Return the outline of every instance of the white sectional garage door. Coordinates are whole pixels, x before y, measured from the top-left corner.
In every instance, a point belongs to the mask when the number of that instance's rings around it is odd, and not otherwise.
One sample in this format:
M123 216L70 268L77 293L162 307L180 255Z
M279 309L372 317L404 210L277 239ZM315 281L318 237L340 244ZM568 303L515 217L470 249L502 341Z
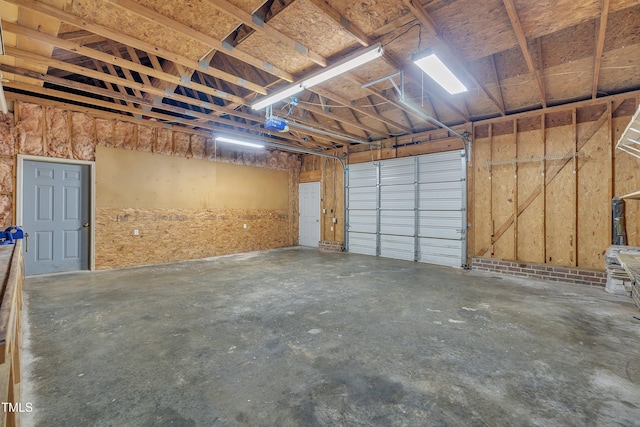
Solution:
M349 166L348 192L348 248L349 252L452 266L460 266L466 263L466 166L462 151L452 151L443 153L357 164Z

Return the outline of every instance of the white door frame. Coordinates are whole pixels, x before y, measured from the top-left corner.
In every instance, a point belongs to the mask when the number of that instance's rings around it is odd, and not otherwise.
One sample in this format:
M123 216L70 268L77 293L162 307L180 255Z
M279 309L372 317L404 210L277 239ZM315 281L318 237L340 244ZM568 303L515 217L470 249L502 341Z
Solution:
M318 217L317 226L318 236L319 238L317 243L313 246L318 248L319 242L322 238L322 230L321 226L322 216L320 211L322 206L322 189L320 181L311 181L309 182L299 183L298 185L299 193L298 202L300 205L300 190L303 185L312 184L317 185L318 191L318 206L319 208L317 213ZM300 240L300 234L302 229L299 224L298 245L301 245ZM299 216L301 213L299 211Z
M89 271L95 271L95 240L96 218L95 202L96 194L96 161L89 161L59 158L54 158L39 156L18 154L17 158L16 189L16 221L19 226L23 223L23 194L24 186L23 182L24 160L33 161L64 164L83 165L89 166L90 174L90 185L89 208L90 215L89 248Z

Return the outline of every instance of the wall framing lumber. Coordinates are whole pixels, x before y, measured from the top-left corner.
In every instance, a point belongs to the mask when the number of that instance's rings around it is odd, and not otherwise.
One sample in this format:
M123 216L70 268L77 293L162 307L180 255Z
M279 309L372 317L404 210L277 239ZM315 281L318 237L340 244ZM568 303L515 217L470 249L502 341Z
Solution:
M493 119L474 124L473 199L474 218L471 233L474 239L473 256L600 270L604 269L604 252L611 242L610 205L613 196L640 186L638 161L613 149L614 145L638 102L636 93L555 107L499 120ZM627 202L627 232L629 244L637 244L640 231L637 222L640 204ZM515 181L517 185L513 197L517 202L517 208L504 218L504 197L496 196L495 191L510 195L511 183ZM508 148L504 144L515 146L513 167L503 154ZM497 182L483 187L487 175ZM498 169L511 168L513 175L509 176ZM485 200L490 193L491 207ZM484 223L493 224L493 229L487 228ZM511 253L512 241L515 249Z

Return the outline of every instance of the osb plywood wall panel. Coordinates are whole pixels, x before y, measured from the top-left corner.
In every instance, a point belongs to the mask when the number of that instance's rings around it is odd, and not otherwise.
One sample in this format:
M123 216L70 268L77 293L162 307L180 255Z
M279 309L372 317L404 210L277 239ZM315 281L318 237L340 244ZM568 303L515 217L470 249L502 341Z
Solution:
M611 154L612 146L610 142L610 128L608 120L585 145L580 152L584 155L577 160L578 170L578 215L577 240L578 244L577 253L577 261L583 267L597 269L604 265L604 257L603 248L608 248L611 237L609 216L612 196L611 192L612 176ZM578 136L589 128L589 123L578 124Z
M177 209L98 208L96 214L96 220L99 232L96 233L96 269L105 269L192 259L291 246L288 209ZM141 233L135 237L132 232L134 228Z
M106 150L132 156L141 155L176 163L187 162L188 166L181 171L183 175L193 170L194 161L216 171L220 189L259 188L259 193L248 191L238 193L241 197L236 197L229 191L208 204L201 198L198 205L186 210L176 205L174 196L182 191L168 174L162 177L170 203L160 212L156 206L140 209L133 200L126 206L100 206L101 200L118 200L118 195L98 192L97 197L96 256L98 268L109 268L153 262L162 262L285 246L297 245L298 226L297 209L298 175L301 162L299 155L269 151L246 153L223 150L211 138L204 135L134 123L94 118L89 115L26 103L16 103L15 117L0 115L0 226L13 224L15 158L17 154L95 161L98 172L108 169L108 163L103 163L96 151ZM184 243L173 254L163 249L168 234ZM122 190L137 185L148 177L143 176L121 184L119 195L126 194ZM125 232L131 235L134 228L141 230L141 239L130 241L115 233ZM205 243L205 237L216 231L214 245L196 246ZM137 165L120 163L111 169L136 169ZM238 168L254 171L248 174L233 172ZM265 188L267 184L277 185L278 191ZM107 255L114 250L121 251L124 255ZM207 223L213 218L219 219L221 223ZM201 180L197 183L202 189L207 185Z
M517 121L517 135L513 133L513 119L497 120L476 124L474 129L473 186L473 226L471 230L474 255L554 265L576 265L582 268L604 270L603 256L610 243L611 197L618 196L640 189L640 161L613 149L635 108L617 108L622 104L603 102L601 104L555 111L551 113L522 115ZM509 198L514 180L514 168L511 164L504 166L492 165L491 184L492 204L486 202L488 187L484 163L508 158L509 143L516 162L517 200L518 205L517 214L502 221L508 215L503 198ZM627 232L629 245L640 245L638 225L639 202L626 201ZM550 157L575 153L578 148L578 156L575 163L572 157L557 160ZM494 252L491 251L492 231L486 222L493 222ZM508 168L510 173L497 173L497 168ZM546 156L546 161L528 160ZM515 239L515 253L509 253ZM496 195L497 190L505 195Z
M561 265L575 265L575 237L574 223L576 196L576 176L574 172L573 161L559 173L553 181L547 184L546 189L546 262ZM548 155L561 155L565 153L575 152L575 129L571 126L546 129L546 145ZM556 166L562 160L547 160L548 168Z
M477 231L474 235L474 253L478 253L483 248L491 249L492 223L491 201L492 197L492 181L490 178L490 168L484 163L492 159L492 154L491 137L489 136L480 140L475 140L473 146L473 159L472 163L473 173L473 193L472 197L473 203L473 229Z
M491 166L492 200L492 219L494 231L504 223L512 216L514 211L516 186L514 174L514 170L512 164L499 164ZM493 136L492 143L492 159L495 161L503 161L515 158L516 154L516 146L513 134ZM503 238L494 243L494 253L497 258L512 259L515 253L514 242L514 238ZM507 231L506 235L513 236L515 226L511 225Z
M542 231L544 230L544 197L537 197L533 203L517 218L517 252L518 258L525 259L534 262L544 262L544 239ZM543 186L544 180L544 163L540 161L520 162L517 166L518 194L517 194L520 207L536 189ZM518 132L517 153L517 158L523 159L532 158L540 158L544 156L543 129Z

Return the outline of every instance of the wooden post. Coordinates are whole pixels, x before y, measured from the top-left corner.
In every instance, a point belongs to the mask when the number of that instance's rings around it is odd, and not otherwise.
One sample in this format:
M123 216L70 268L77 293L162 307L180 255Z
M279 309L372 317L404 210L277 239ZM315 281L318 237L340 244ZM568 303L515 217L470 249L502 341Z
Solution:
M514 225L514 260L519 260L518 253L518 164L517 159L519 158L518 153L518 146L517 142L518 140L517 119L513 119L513 133L514 135L513 139L515 147L515 160L513 165L514 179L513 209Z
M573 222L572 241L573 253L570 258L572 266L578 266L578 214L579 210L578 205L578 199L579 195L578 186L578 140L577 117L577 110L574 108L572 112L572 121L574 136L573 163L574 199Z
M542 243L543 257L544 263L547 263L547 252L546 248L547 242L547 215L546 186L546 177L547 167L546 158L547 154L546 137L546 117L545 113L541 113L541 127L542 139L543 151L542 172L543 177L542 182L542 190L541 194L542 196L543 230L542 237L543 241Z

